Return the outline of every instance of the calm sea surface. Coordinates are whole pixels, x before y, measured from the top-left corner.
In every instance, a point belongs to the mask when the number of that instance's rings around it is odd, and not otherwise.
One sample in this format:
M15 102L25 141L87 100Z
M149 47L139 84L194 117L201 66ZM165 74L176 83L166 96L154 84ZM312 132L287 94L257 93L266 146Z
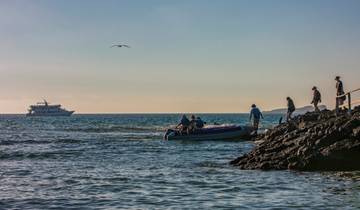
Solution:
M351 209L360 208L360 183L338 177L331 173L280 171L243 171L228 165L229 161L251 150L254 146L253 142L215 141L188 142L184 141L163 141L162 136L167 127L176 124L180 116L172 114L145 115L138 114L134 115L76 115L71 117L49 118L28 118L18 115L0 115L0 209L174 209L233 209L238 208L261 209L287 209L291 208L304 209ZM210 124L215 122L243 124L248 122L248 115L234 114L206 114L201 117ZM271 127L278 121L279 116L267 116L262 127Z

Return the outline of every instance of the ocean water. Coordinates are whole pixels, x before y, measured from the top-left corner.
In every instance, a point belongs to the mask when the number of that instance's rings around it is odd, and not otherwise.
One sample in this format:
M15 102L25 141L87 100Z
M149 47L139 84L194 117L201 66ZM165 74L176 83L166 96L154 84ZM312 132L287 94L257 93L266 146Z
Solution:
M302 209L351 209L360 208L360 186L358 182L348 179L340 178L333 173L283 171L252 171L240 170L229 165L229 161L251 150L254 146L253 142L229 141L163 141L162 136L166 128L176 124L180 116L175 114L142 114L124 115L75 115L71 117L43 118L29 118L19 115L0 115L0 209L211 209L287 209L291 208ZM215 123L244 124L248 123L248 116L240 114L205 114L201 117L210 124ZM277 123L279 116L267 116L262 128L269 128Z

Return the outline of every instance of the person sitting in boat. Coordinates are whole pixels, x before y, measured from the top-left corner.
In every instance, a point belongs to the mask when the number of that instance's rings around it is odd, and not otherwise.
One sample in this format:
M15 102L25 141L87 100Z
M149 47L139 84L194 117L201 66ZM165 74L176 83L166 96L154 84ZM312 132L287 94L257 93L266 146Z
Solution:
M188 129L188 133L192 133L199 129L203 128L205 123L200 117L195 117L195 115L192 115L191 118L190 125Z
M176 127L176 128L180 130L181 133L188 130L189 126L190 126L190 122L188 118L185 116L187 115L183 115L180 122Z
M196 125L196 128L199 129L203 128L205 126L206 122L204 122L199 116L195 118L197 119L195 121Z
M253 126L255 130L255 132L257 132L260 120L260 118L264 119L264 118L260 110L259 111L259 107L258 109L255 104L252 104L252 108L250 114L250 118L249 116L250 122L253 118Z
M191 133L193 133L197 128L197 124L195 115L191 115L190 126L189 124L188 130L188 134Z

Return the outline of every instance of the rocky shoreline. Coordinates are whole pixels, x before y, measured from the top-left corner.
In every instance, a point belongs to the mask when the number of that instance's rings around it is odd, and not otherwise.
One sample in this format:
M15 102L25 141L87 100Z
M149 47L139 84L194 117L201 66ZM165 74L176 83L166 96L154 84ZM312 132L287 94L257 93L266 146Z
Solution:
M257 137L256 141L260 142L252 151L230 162L233 166L248 170L254 169L269 170L283 170L287 169L305 171L351 171L360 170L360 105L353 110L350 116L345 110L336 116L334 111L324 110L319 113L311 112L295 117L295 119L288 123L284 123L277 126L273 129Z

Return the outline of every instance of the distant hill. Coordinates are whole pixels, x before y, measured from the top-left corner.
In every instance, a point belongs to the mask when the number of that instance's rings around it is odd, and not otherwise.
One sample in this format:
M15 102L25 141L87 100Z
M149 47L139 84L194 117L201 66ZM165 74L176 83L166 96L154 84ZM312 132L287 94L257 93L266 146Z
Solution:
M296 108L296 112L295 110L294 115L301 115L307 113L305 112L310 112L314 111L314 107L310 105L308 106L307 106ZM280 109L276 109L269 111L264 111L263 114L286 114L287 112L287 108L278 108ZM323 110L327 108L325 105L322 105L318 106L320 110Z

